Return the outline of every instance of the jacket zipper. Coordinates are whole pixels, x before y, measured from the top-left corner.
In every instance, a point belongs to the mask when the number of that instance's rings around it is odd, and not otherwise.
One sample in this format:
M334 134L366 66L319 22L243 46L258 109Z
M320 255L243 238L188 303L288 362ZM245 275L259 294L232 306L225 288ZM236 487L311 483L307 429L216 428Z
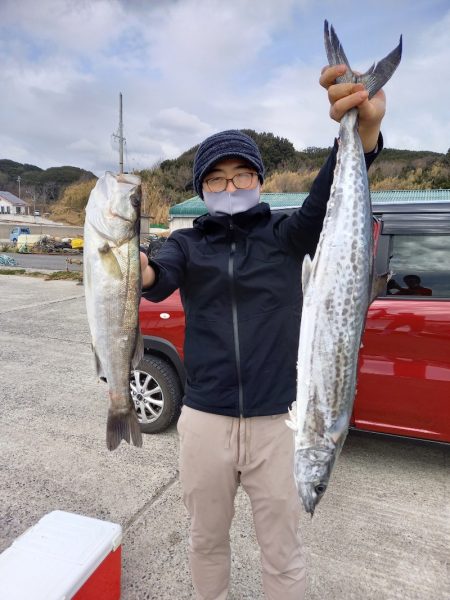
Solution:
M234 259L236 248L236 243L233 237L231 245L228 267L228 271L230 282L231 295L234 341L235 355L238 381L239 415L243 417L243 393L241 371L241 366L239 342L239 336L237 312L237 308L234 273ZM230 221L230 230L233 235L233 225Z

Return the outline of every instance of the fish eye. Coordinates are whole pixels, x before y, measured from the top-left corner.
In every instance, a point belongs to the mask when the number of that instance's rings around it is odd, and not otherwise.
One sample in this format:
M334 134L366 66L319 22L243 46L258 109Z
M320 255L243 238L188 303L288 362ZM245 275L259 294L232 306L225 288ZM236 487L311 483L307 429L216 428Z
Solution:
M136 194L132 194L130 198L130 201L133 207L137 207L139 206L141 202L141 198L140 194L134 193Z
M319 496L323 495L326 489L326 485L322 484L317 484L314 489L317 495Z

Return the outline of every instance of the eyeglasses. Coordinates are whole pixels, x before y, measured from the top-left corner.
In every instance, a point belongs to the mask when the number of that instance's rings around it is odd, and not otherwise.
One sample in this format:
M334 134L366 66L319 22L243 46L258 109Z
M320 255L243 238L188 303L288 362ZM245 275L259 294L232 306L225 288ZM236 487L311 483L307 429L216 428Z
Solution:
M247 189L252 185L253 177L256 176L256 173L245 172L236 174L233 178L218 177L214 177L205 180L205 184L211 192L221 192L225 190L229 181L232 181L233 185L238 189Z

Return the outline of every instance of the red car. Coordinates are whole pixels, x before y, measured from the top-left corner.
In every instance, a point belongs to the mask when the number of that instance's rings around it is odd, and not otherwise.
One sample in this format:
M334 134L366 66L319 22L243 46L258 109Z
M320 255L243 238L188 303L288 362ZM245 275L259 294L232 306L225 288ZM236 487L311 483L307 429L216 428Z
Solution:
M445 197L442 201L374 204L377 273L392 271L393 275L383 296L374 301L369 310L361 351L357 391L351 423L354 429L450 443L450 203ZM179 295L178 291L166 300L157 304L142 299L140 309L140 321L147 353L138 370L133 373L131 384L132 393L142 430L151 434L164 430L176 419L180 408L185 374L183 365L184 315Z

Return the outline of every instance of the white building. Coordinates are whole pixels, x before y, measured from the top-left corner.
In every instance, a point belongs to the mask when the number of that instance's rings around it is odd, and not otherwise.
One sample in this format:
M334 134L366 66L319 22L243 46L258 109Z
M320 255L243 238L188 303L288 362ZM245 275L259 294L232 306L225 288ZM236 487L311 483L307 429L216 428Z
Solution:
M0 214L4 214L19 215L28 214L28 204L24 201L13 194L9 192L5 191L0 191Z

